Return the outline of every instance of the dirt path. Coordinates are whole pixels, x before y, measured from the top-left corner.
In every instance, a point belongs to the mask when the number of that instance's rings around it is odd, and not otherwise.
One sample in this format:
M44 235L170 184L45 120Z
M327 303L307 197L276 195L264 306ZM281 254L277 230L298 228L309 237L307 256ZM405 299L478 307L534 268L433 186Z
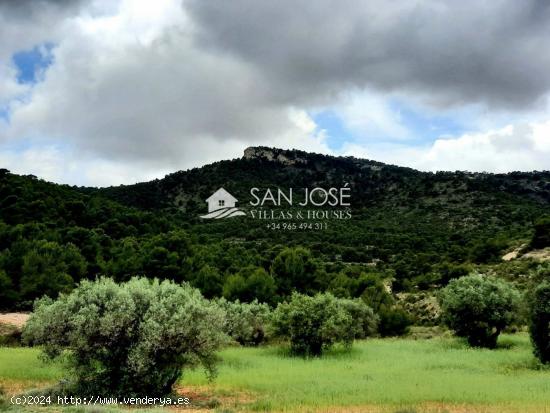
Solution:
M538 250L534 250L527 253L522 256L521 258L531 258L540 261L550 261L550 247Z
M16 326L20 328L24 326L30 315L31 314L25 313L3 313L5 314L0 314L0 324L11 324Z

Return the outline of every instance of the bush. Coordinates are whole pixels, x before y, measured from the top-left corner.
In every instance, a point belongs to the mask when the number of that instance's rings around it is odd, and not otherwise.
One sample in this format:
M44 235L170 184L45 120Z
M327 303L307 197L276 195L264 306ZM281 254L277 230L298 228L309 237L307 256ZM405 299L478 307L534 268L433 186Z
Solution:
M271 266L271 272L278 286L280 296L290 295L291 291L298 291L303 293L315 291L316 283L317 264L309 250L300 247L294 248L284 248L274 259Z
M312 297L293 292L290 302L279 304L273 314L272 321L273 332L277 336L289 339L292 353L297 355L312 356L320 356L324 350L329 348L334 344L339 342L350 347L355 337L369 335L371 326L376 323L372 310L364 304L358 301L336 299L331 293L318 294ZM370 316L374 317L370 321L365 320ZM353 315L358 316L354 321Z
M409 328L412 323L412 320L409 314L402 308L395 306L381 306L378 313L380 320L378 330L379 334L383 337L388 337L401 336L406 334L409 332Z
M87 265L85 260L80 253L77 247L71 244L61 245L55 242L40 240L35 243L24 256L21 271L20 287L22 296L30 300L29 303L33 300L44 295L54 298L61 292L69 292L73 287L76 281L80 280L85 275Z
M361 339L373 336L377 332L379 317L375 314L373 310L360 299L340 299L339 301L347 313L352 317L353 323L353 332L354 338Z
M238 301L232 302L223 298L218 300L218 304L225 313L225 321L223 331L234 340L243 346L251 345L255 346L261 344L266 338L266 326L268 322L270 314L270 307L266 304L261 304L256 300L250 303L242 303Z
M550 246L550 216L549 216L538 219L534 226L534 233L533 237L531 241L531 248L544 248Z
M450 281L447 287L442 290L439 296L443 322L459 336L468 338L469 345L479 347L495 348L500 332L514 321L519 308L519 293L506 282L496 279L476 274Z
M382 281L373 276L370 276L365 279L367 285L361 296L362 301L372 308L379 318L378 331L382 336L399 336L407 333L412 322L411 318L406 311L395 305L395 301L391 294L386 289Z
M222 277L219 272L217 268L207 265L206 265L201 268L196 277L193 281L193 286L199 289L205 298L211 298L218 297L222 295L222 290L223 286Z
M550 363L550 283L547 281L539 285L533 292L530 302L530 335L534 348L534 353L542 363Z
M21 343L21 329L14 325L0 323L0 346L19 346Z
M262 267L249 266L240 270L237 274L231 275L226 279L223 288L223 297L229 300L237 300L247 302L251 302L256 299L261 302L268 303L273 303L276 292L276 286L273 277L266 272Z
M172 282L134 278L124 284L117 284L106 277L94 282L84 281L68 295L61 295L57 301L46 298L36 301L34 311L24 329L24 340L31 343L42 345L45 356L55 358L66 352L75 381L72 391L77 394L93 394L117 397L128 396L161 396L169 394L175 381L179 379L183 369L202 365L211 376L215 371L215 352L223 342L223 313L216 305L205 300L198 291L187 285L180 286Z
M0 310L9 308L13 306L18 300L18 295L12 281L3 269L0 268ZM2 264L1 259L1 254L0 257L0 265Z
M437 298L433 292L419 291L420 292L402 294L399 298L399 304L402 309L405 310L414 322L415 325L422 326L437 326L440 322L440 308Z

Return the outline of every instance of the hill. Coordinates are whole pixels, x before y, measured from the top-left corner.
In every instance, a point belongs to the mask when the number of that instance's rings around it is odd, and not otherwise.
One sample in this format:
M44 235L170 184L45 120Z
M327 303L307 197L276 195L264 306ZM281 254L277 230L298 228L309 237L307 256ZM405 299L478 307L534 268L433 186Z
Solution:
M474 173L462 172L421 172L413 169L384 164L379 162L349 157L338 157L307 153L302 151L260 147L250 147L245 150L243 158L217 162L200 168L173 173L162 179L133 185L106 188L99 191L110 198L127 205L147 209L177 208L182 211L195 212L201 208L205 199L217 188L223 186L238 197L245 198L251 187L291 187L338 186L348 182L353 191L353 206L357 208L387 201L395 203L410 201L417 203L430 203L434 200L443 205L471 203L480 195L485 201L498 200L504 195L516 196L522 202L530 200L546 205L550 204L550 172L515 172L507 174Z
M140 274L192 282L208 296L224 295L230 298L250 299L255 297L274 302L294 290L313 292L327 289L341 295L360 296L374 282L391 283L395 292L435 288L481 265L500 265L500 257L508 250L531 240L536 222L548 214L550 203L550 172L515 172L507 174L456 172L429 173L352 157L337 157L264 147L246 148L243 157L174 173L150 182L106 188L82 188L49 183L32 176L20 176L0 170L0 298L4 307L28 308L30 301L44 293L51 295L68 290L80 279L105 274L121 280ZM251 219L251 188L280 190L340 187L350 188L350 219L316 219L320 227L291 227L304 221L299 219ZM203 220L198 217L207 213L205 199L222 186L240 201L237 206L249 212L248 216L221 220ZM276 211L297 210L297 205L290 207L272 207Z

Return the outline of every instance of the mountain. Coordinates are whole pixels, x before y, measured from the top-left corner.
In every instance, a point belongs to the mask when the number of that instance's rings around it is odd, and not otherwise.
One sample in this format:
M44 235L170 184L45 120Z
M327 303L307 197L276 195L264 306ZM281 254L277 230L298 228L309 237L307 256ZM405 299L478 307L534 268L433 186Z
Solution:
M219 187L223 187L241 198L246 198L251 187L328 187L349 184L353 193L353 207L358 208L382 202L414 204L412 206L428 204L464 206L495 202L502 198L543 205L550 204L550 172L516 172L505 174L454 172L421 172L410 168L400 167L352 157L337 157L290 150L262 147L250 147L245 150L242 158L218 162L199 168L173 173L162 179L131 185L105 188L98 191L105 196L126 205L151 210L174 208L184 211L198 212L204 205L204 200Z
M106 274L122 280L136 274L190 281L213 297L234 287L235 277L240 276L245 284L251 273L247 268L259 268L274 277L278 296L283 296L293 288L308 292L336 289L352 296L359 294L353 280L365 271L383 279L391 279L395 291L437 288L451 279L481 266L501 269L501 255L522 245L530 246L536 225L550 212L550 172L516 172L505 174L454 172L431 173L352 157L338 157L265 147L246 148L242 158L216 162L202 167L174 173L150 182L105 188L73 187L46 182L33 176L19 176L0 169L0 285L4 290L4 302L24 306L45 291L49 296L64 290L80 279ZM346 211L350 216L308 220L296 219L297 204L263 208L276 215L268 219L253 218L252 189L301 193L314 188L349 188L349 207L318 207L311 210ZM248 215L228 219L205 220L198 217L207 213L206 199L222 186L238 200L237 206ZM279 281L274 265L289 248L313 266L302 262L298 268L313 268L296 279L296 286ZM545 247L547 226L538 225L539 246Z
M447 243L454 237L465 243L500 239L501 246L529 238L535 221L549 212L550 198L550 172L516 172L505 174L454 172L431 173L352 157L338 157L265 147L250 147L245 150L242 158L217 162L203 167L174 173L162 179L134 185L114 187L99 190L100 194L124 205L152 211L173 211L195 223L202 231L244 237L254 232L253 238L267 238L281 242L312 243L311 238L330 241L343 245L373 245L374 249L386 250L380 255L392 255L402 246L420 251L433 247L411 245L410 238L431 240L436 244ZM240 205L247 205L252 187L269 188L340 187L347 184L351 189L352 222L335 222L330 229L313 237L309 234L262 234L250 221L244 227L237 221L205 225L196 219L207 208L204 200L218 188L223 187L242 201Z

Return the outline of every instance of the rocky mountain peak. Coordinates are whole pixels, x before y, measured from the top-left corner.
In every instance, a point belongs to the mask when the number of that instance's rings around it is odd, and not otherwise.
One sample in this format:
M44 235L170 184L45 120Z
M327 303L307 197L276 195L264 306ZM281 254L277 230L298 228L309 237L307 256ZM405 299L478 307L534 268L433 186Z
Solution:
M298 163L307 164L308 160L305 156L300 156L303 152L292 150L286 150L274 148L263 147L259 146L260 147L249 147L245 149L243 159L262 159L275 162L278 162L284 165L293 165Z

